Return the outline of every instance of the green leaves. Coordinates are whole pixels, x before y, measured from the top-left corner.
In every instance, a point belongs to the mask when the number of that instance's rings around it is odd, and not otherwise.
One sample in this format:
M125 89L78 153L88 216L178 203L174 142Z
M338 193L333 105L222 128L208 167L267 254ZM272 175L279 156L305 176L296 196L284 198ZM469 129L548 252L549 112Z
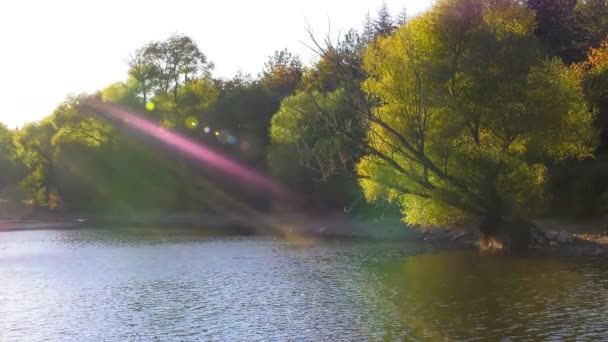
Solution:
M538 54L539 47L533 36L534 14L520 3L511 1L487 2L479 0L451 0L440 2L428 12L411 20L393 35L379 40L367 49L364 60L365 71L370 75L363 86L369 97L376 100L379 105L368 114L371 119L367 137L373 153L363 158L357 168L366 196L370 199L382 198L399 202L406 213L405 221L411 224L434 225L458 222L475 214L491 211L506 214L522 213L542 201L547 161L590 157L595 145L592 116L586 109L580 82L572 71L557 60L545 61Z

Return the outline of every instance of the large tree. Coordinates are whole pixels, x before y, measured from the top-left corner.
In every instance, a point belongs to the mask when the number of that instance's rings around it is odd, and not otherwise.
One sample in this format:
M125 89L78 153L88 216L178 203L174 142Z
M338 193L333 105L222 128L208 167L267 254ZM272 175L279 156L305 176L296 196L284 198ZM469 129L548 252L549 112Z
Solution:
M539 44L533 34L535 25L533 12L516 1L442 0L427 12L411 20L393 35L379 40L367 49L364 59L364 67L369 77L363 85L364 92L353 99L360 121L367 127L366 154L357 166L360 182L369 200L388 200L399 204L402 208L405 222L413 225L434 226L466 222L482 217L481 231L488 236L497 234L496 229L506 216L526 215L543 200L547 161L590 156L594 148L594 134L591 114L586 109L580 82L574 73L559 61L547 61L539 55ZM334 51L332 47L324 48L317 44L324 54Z

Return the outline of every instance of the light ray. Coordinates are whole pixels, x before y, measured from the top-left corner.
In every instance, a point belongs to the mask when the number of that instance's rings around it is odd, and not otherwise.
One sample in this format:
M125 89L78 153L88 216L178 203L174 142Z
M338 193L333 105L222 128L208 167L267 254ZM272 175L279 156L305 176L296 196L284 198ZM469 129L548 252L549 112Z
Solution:
M175 150L185 154L206 165L220 171L224 174L233 177L237 180L247 185L251 185L285 198L295 199L295 196L283 186L259 173L244 166L195 141L170 130L162 127L134 113L124 109L116 105L105 102L98 101L87 103L87 106L93 110L94 112L110 119L117 120L132 128L165 144Z

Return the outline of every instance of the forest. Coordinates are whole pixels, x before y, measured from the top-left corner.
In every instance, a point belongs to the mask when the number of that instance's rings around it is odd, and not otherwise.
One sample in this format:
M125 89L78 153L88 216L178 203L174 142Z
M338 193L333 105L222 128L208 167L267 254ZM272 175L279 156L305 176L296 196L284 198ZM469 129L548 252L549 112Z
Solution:
M284 187L299 198L295 209L320 215L334 211L362 218L375 218L382 213L398 216L409 226L436 227L479 222L482 232L492 233L492 227L505 217L597 217L608 214L608 8L607 0L438 0L430 9L414 16L389 13L386 6L373 16L362 16L362 26L335 37L310 35L307 45L319 57L313 65L304 65L298 56L282 48L273 53L258 75L238 74L229 79L217 78L203 48L186 35L176 34L134 49L127 59L129 74L95 93L70 96L45 118L14 130L0 125L0 217L69 216L106 213L127 215L149 211L206 213L217 215L254 212L271 213L286 203L275 191L250 181L256 177ZM246 178L211 166L159 138L163 133L184 146L204 146L205 156L221 156L221 162L248 173Z

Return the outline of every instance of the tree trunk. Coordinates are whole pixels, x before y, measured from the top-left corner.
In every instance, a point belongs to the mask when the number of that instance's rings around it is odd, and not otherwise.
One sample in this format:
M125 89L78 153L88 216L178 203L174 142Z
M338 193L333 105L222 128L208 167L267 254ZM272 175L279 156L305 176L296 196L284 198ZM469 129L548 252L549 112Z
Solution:
M519 253L527 251L531 242L532 229L534 225L528 221L518 218L510 220L506 220L499 215L493 214L488 214L482 221L479 228L481 235L480 248L483 250L501 250L510 253Z

